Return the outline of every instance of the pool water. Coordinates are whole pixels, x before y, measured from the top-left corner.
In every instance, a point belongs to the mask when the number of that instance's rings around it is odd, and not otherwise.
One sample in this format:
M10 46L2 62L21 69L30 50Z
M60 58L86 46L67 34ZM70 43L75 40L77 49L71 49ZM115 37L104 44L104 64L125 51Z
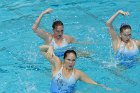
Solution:
M51 69L51 67L49 63L43 56L40 52L38 47L44 43L39 37L35 35L31 28L34 22L40 13L44 10L49 7L53 8L53 12L43 18L39 28L49 31L52 34L52 30L51 26L55 18L63 21L65 28L64 33L74 37L77 41L82 42L82 41L91 43L83 45L78 44L74 44L75 47L81 50L92 52L89 58L82 57L78 57L77 62L75 67L81 70L86 73L89 77L98 82L106 85L112 88L112 91L107 91L102 88L80 82L77 83L77 93L139 93L140 83L140 65L138 64L132 68L121 72L116 72L117 67L116 66L114 58L114 53L111 44L111 40L107 32L108 32L105 23L109 18L113 14L119 9L122 9L130 12L130 17L125 17L119 16L114 22L115 28L119 31L120 24L125 22L130 24L132 27L133 39L139 39L140 33L139 34L140 25L140 21L138 21L140 18L140 13L139 0L119 0L115 1L109 0L60 0L62 1L54 0L9 0L1 0L0 7L0 54L0 93L50 93ZM108 65L102 65L106 63Z

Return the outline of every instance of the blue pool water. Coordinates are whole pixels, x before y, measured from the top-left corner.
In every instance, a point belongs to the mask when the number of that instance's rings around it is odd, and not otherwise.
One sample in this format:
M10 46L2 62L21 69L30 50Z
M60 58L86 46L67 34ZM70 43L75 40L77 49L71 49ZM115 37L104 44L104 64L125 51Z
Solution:
M140 21L138 21L140 18L140 13L139 0L118 0L114 1L110 0L15 0L1 0L0 5L0 93L49 93L50 88L51 74L51 67L49 63L45 59L40 52L38 46L44 43L41 39L34 34L31 28L38 15L44 10L49 7L54 9L52 13L44 17L40 25L42 29L52 32L51 24L52 24L54 19L62 20L65 26L65 31L64 33L74 37L78 41L86 41L92 43L88 45L81 45L75 44L74 46L82 50L90 51L91 53L90 58L79 57L75 67L81 70L94 80L98 82L106 85L112 88L112 91L107 91L102 88L80 82L77 83L77 93L139 93L140 83L140 66L138 63L135 67L126 70L117 74L114 72L116 68L114 60L114 54L111 45L111 41L107 32L107 29L104 22L114 13L119 9L122 9L126 11L129 11L131 15L129 17L125 17L120 16L115 20L114 24L115 28L119 31L119 27L122 22L126 22L131 24L133 31L132 31L134 39L139 39L140 33L139 34L140 26ZM104 62L108 65L103 65Z

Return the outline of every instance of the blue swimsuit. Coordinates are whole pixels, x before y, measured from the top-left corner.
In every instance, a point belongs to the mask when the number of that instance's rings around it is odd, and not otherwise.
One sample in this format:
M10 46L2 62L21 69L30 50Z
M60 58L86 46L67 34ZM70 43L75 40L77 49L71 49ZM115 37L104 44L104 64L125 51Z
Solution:
M116 56L117 60L121 61L120 62L119 65L126 66L124 67L131 68L136 62L136 58L135 58L139 51L137 46L133 40L133 47L134 45L133 49L130 50L128 49L127 48L124 43L125 42L121 42L120 46L117 52L116 51Z
M69 77L71 78L65 78L62 73L63 67L61 67L60 71L52 78L51 85L51 93L74 93L75 91L75 85L77 81L75 75L74 76L74 71L73 71L71 76Z
M62 43L62 45L60 46L57 45L53 37L52 40L50 44L52 46L53 46L54 49L57 49L62 48L68 45L68 43L65 38L63 38Z
M60 46L57 45L53 37L52 40L50 44L52 47L53 45L53 47L55 51L54 52L56 56L61 57L65 54L64 53L67 49L64 47L68 46L68 43L65 38L63 38L62 45Z

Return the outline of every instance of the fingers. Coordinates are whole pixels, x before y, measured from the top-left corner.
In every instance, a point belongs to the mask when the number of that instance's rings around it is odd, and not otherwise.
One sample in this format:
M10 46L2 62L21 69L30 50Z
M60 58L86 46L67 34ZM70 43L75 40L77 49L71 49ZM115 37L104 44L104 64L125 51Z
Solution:
M41 13L43 14L47 14L51 12L52 12L53 9L51 8L47 8L46 10Z
M46 11L49 13L52 12L53 9L52 8L48 8Z
M110 88L106 87L106 90L113 90Z
M128 12L122 11L124 10L119 10L118 12L123 15L126 16L126 15L130 15L130 13Z
M47 53L50 55L48 56L53 56L53 48L54 47L50 46Z
M102 84L100 84L101 86L107 90L111 90L113 89L109 88Z
M123 12L123 14L124 16L129 15L129 12Z
M53 54L49 52L47 52L46 55L47 58L49 59L53 57Z
M102 87L105 88L107 90L112 90L112 89L105 86Z

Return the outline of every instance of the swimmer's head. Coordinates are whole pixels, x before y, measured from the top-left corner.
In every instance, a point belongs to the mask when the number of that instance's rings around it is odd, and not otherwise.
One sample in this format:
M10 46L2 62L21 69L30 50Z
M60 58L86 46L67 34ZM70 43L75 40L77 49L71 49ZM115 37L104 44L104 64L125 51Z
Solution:
M120 37L123 42L127 43L131 38L131 26L125 23L123 23L120 28Z
M64 65L67 69L71 70L69 69L73 69L74 66L76 61L77 55L75 51L73 50L67 50L64 54Z
M76 56L74 57L77 57L77 55L75 51L73 50L66 50L64 54L64 60L67 56L67 54L72 53Z
M122 23L120 27L120 32L121 34L124 30L129 29L131 30L131 26L129 24L123 23Z
M63 26L63 25L62 21L58 20L55 20L52 25L53 30L54 29L58 26Z
M64 28L63 23L59 20L55 21L54 21L52 26L54 34L55 37L58 38L62 38L63 34L63 30Z

